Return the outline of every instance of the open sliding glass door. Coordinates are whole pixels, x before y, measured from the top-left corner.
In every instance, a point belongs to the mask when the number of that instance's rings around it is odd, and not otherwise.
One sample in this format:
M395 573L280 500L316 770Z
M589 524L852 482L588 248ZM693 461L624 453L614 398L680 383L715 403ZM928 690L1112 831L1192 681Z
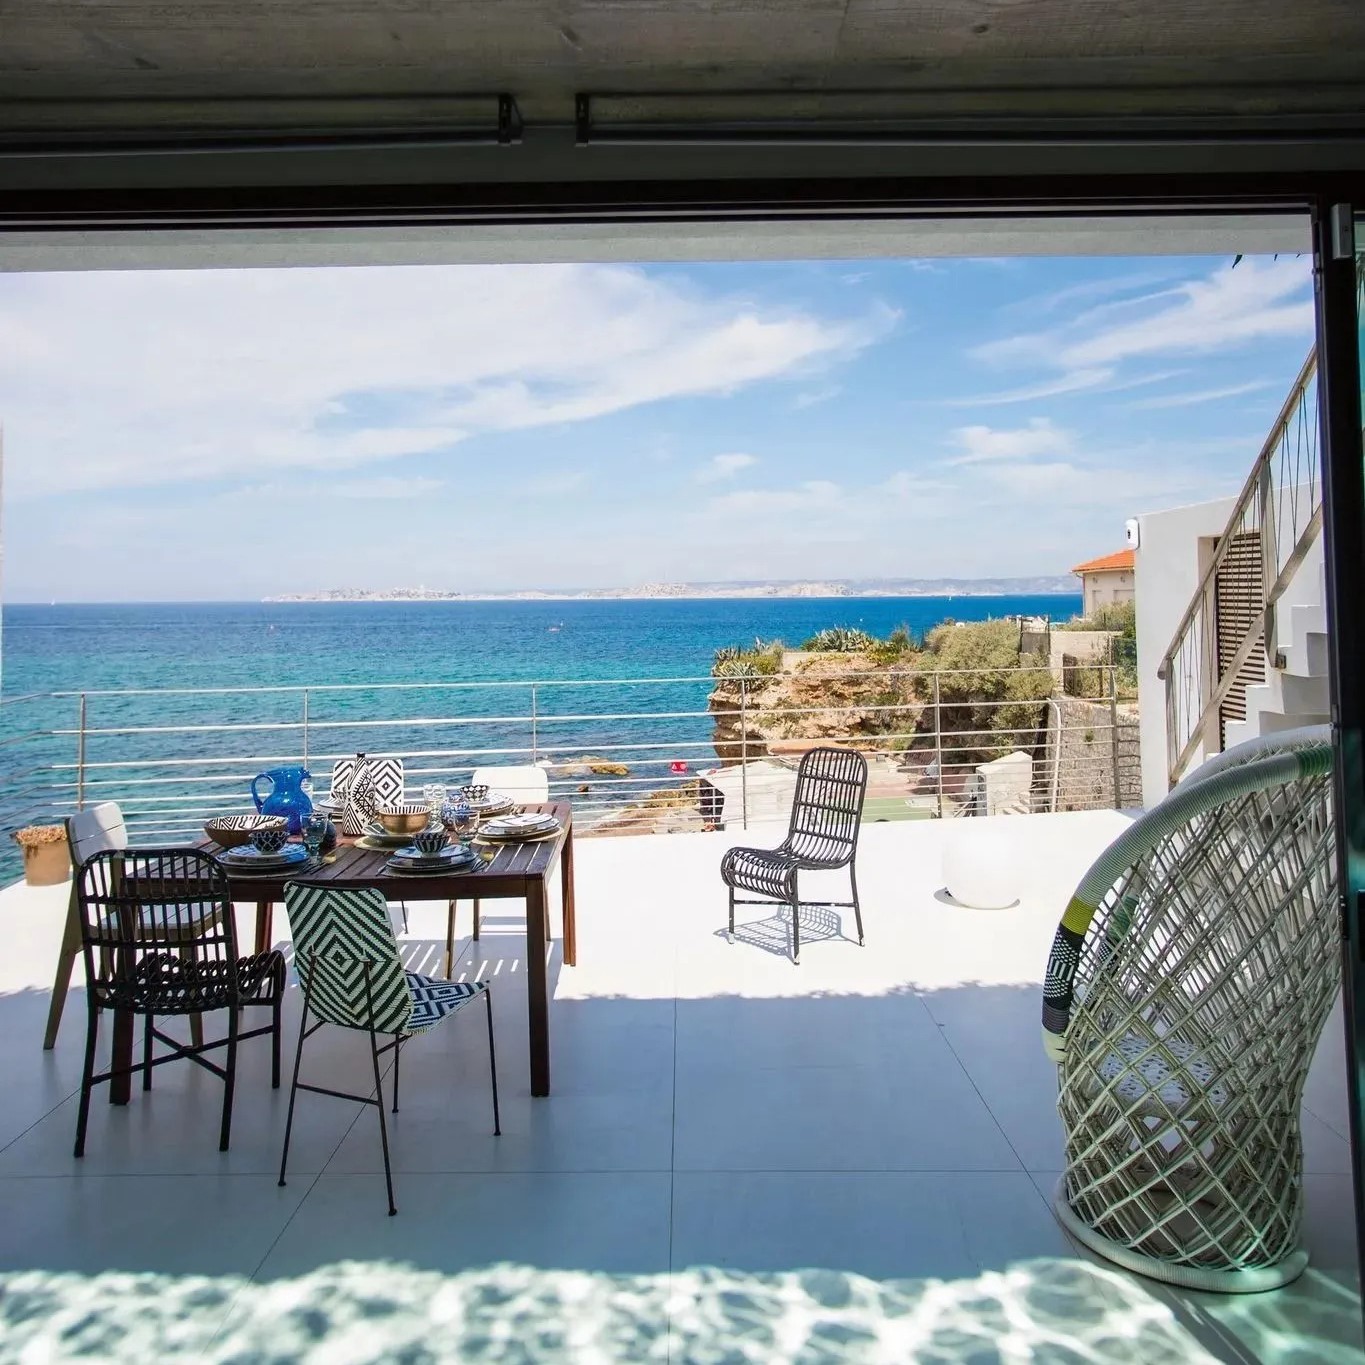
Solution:
M1314 216L1314 235L1320 416L1324 474L1325 548L1333 713L1338 753L1336 799L1339 869L1343 894L1343 974L1355 1185L1357 1242L1361 1266L1365 1266L1365 1062L1365 465L1362 455L1362 281L1365 277L1365 205L1321 202Z

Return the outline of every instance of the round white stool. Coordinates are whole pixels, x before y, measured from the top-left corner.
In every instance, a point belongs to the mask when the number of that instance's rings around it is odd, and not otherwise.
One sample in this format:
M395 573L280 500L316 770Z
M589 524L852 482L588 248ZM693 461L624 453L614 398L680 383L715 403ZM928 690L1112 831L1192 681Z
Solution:
M982 820L971 818L962 821L962 827L948 834L943 853L942 872L946 892L956 902L969 908L1002 909L1018 904L1017 878L1019 861L1026 855L1020 835L1009 828L1011 817L1001 816Z

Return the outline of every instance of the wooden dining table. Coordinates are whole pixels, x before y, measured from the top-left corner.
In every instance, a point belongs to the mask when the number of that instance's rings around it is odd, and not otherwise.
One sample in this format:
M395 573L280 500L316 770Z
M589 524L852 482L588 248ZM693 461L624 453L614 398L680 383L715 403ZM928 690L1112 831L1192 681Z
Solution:
M560 827L552 836L532 841L479 845L481 859L467 871L426 875L394 874L385 868L391 851L364 847L356 839L342 838L331 861L302 875L289 873L278 876L241 875L224 863L232 903L256 903L255 952L263 952L273 945L273 906L284 899L284 884L293 880L348 889L379 888L388 901L447 901L447 977L452 967L455 907L458 900L506 899L523 900L526 908L526 963L531 1095L546 1096L550 1093L549 992L547 953L550 937L548 881L556 865L560 870L563 929L562 953L565 966L576 964L572 808L565 801L524 806L524 810L554 813ZM114 1070L131 1065L133 1040L132 1019L115 1018ZM124 1075L111 1082L110 1102L127 1103L131 1093L131 1075ZM213 855L223 850L214 841L203 837L194 846Z

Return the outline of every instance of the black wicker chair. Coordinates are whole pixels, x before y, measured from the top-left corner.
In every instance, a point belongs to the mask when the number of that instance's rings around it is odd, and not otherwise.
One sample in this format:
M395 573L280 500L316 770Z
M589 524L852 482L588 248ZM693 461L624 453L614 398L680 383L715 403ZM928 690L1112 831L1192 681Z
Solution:
M212 856L186 848L100 851L82 863L75 875L87 990L89 1016L74 1155L83 1156L92 1086L141 1071L143 1090L151 1090L153 1068L184 1056L220 1077L225 1083L219 1147L228 1150L238 1042L269 1033L272 1038L272 1086L280 1084L281 1008L286 979L285 959L277 950L249 957L238 957L234 916L225 875ZM142 1060L125 1067L96 1074L94 1064L100 1012L113 1009L144 1018ZM217 1010L226 1010L227 1037L188 1046L155 1028L156 1016L199 1016ZM243 1007L269 1007L271 1024L241 1033L239 1020ZM227 1048L223 1066L206 1059L207 1052ZM154 1041L170 1050L154 1058Z
M853 908L860 946L864 941L854 862L868 775L867 761L856 751L837 748L818 748L807 751L799 766L788 835L776 849L731 848L722 859L721 874L729 890L729 936L735 936L735 904L786 904L792 911L792 960L799 963L800 937L798 874L804 870L828 870L849 867L852 901L808 903L823 908ZM754 892L760 899L736 899L736 890Z

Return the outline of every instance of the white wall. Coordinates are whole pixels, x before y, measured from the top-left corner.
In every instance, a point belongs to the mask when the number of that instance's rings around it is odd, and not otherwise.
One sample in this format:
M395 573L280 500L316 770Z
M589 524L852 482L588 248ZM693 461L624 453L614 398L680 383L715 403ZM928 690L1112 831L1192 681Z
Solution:
M1092 616L1099 608L1134 600L1133 572L1126 570L1106 570L1087 573L1083 577L1083 611L1086 616Z
M1161 800L1169 790L1166 745L1165 685L1157 676L1157 668L1198 585L1212 549L1211 541L1223 532L1236 500L1229 498L1139 516L1139 542L1136 552L1136 622L1143 801L1148 809Z

